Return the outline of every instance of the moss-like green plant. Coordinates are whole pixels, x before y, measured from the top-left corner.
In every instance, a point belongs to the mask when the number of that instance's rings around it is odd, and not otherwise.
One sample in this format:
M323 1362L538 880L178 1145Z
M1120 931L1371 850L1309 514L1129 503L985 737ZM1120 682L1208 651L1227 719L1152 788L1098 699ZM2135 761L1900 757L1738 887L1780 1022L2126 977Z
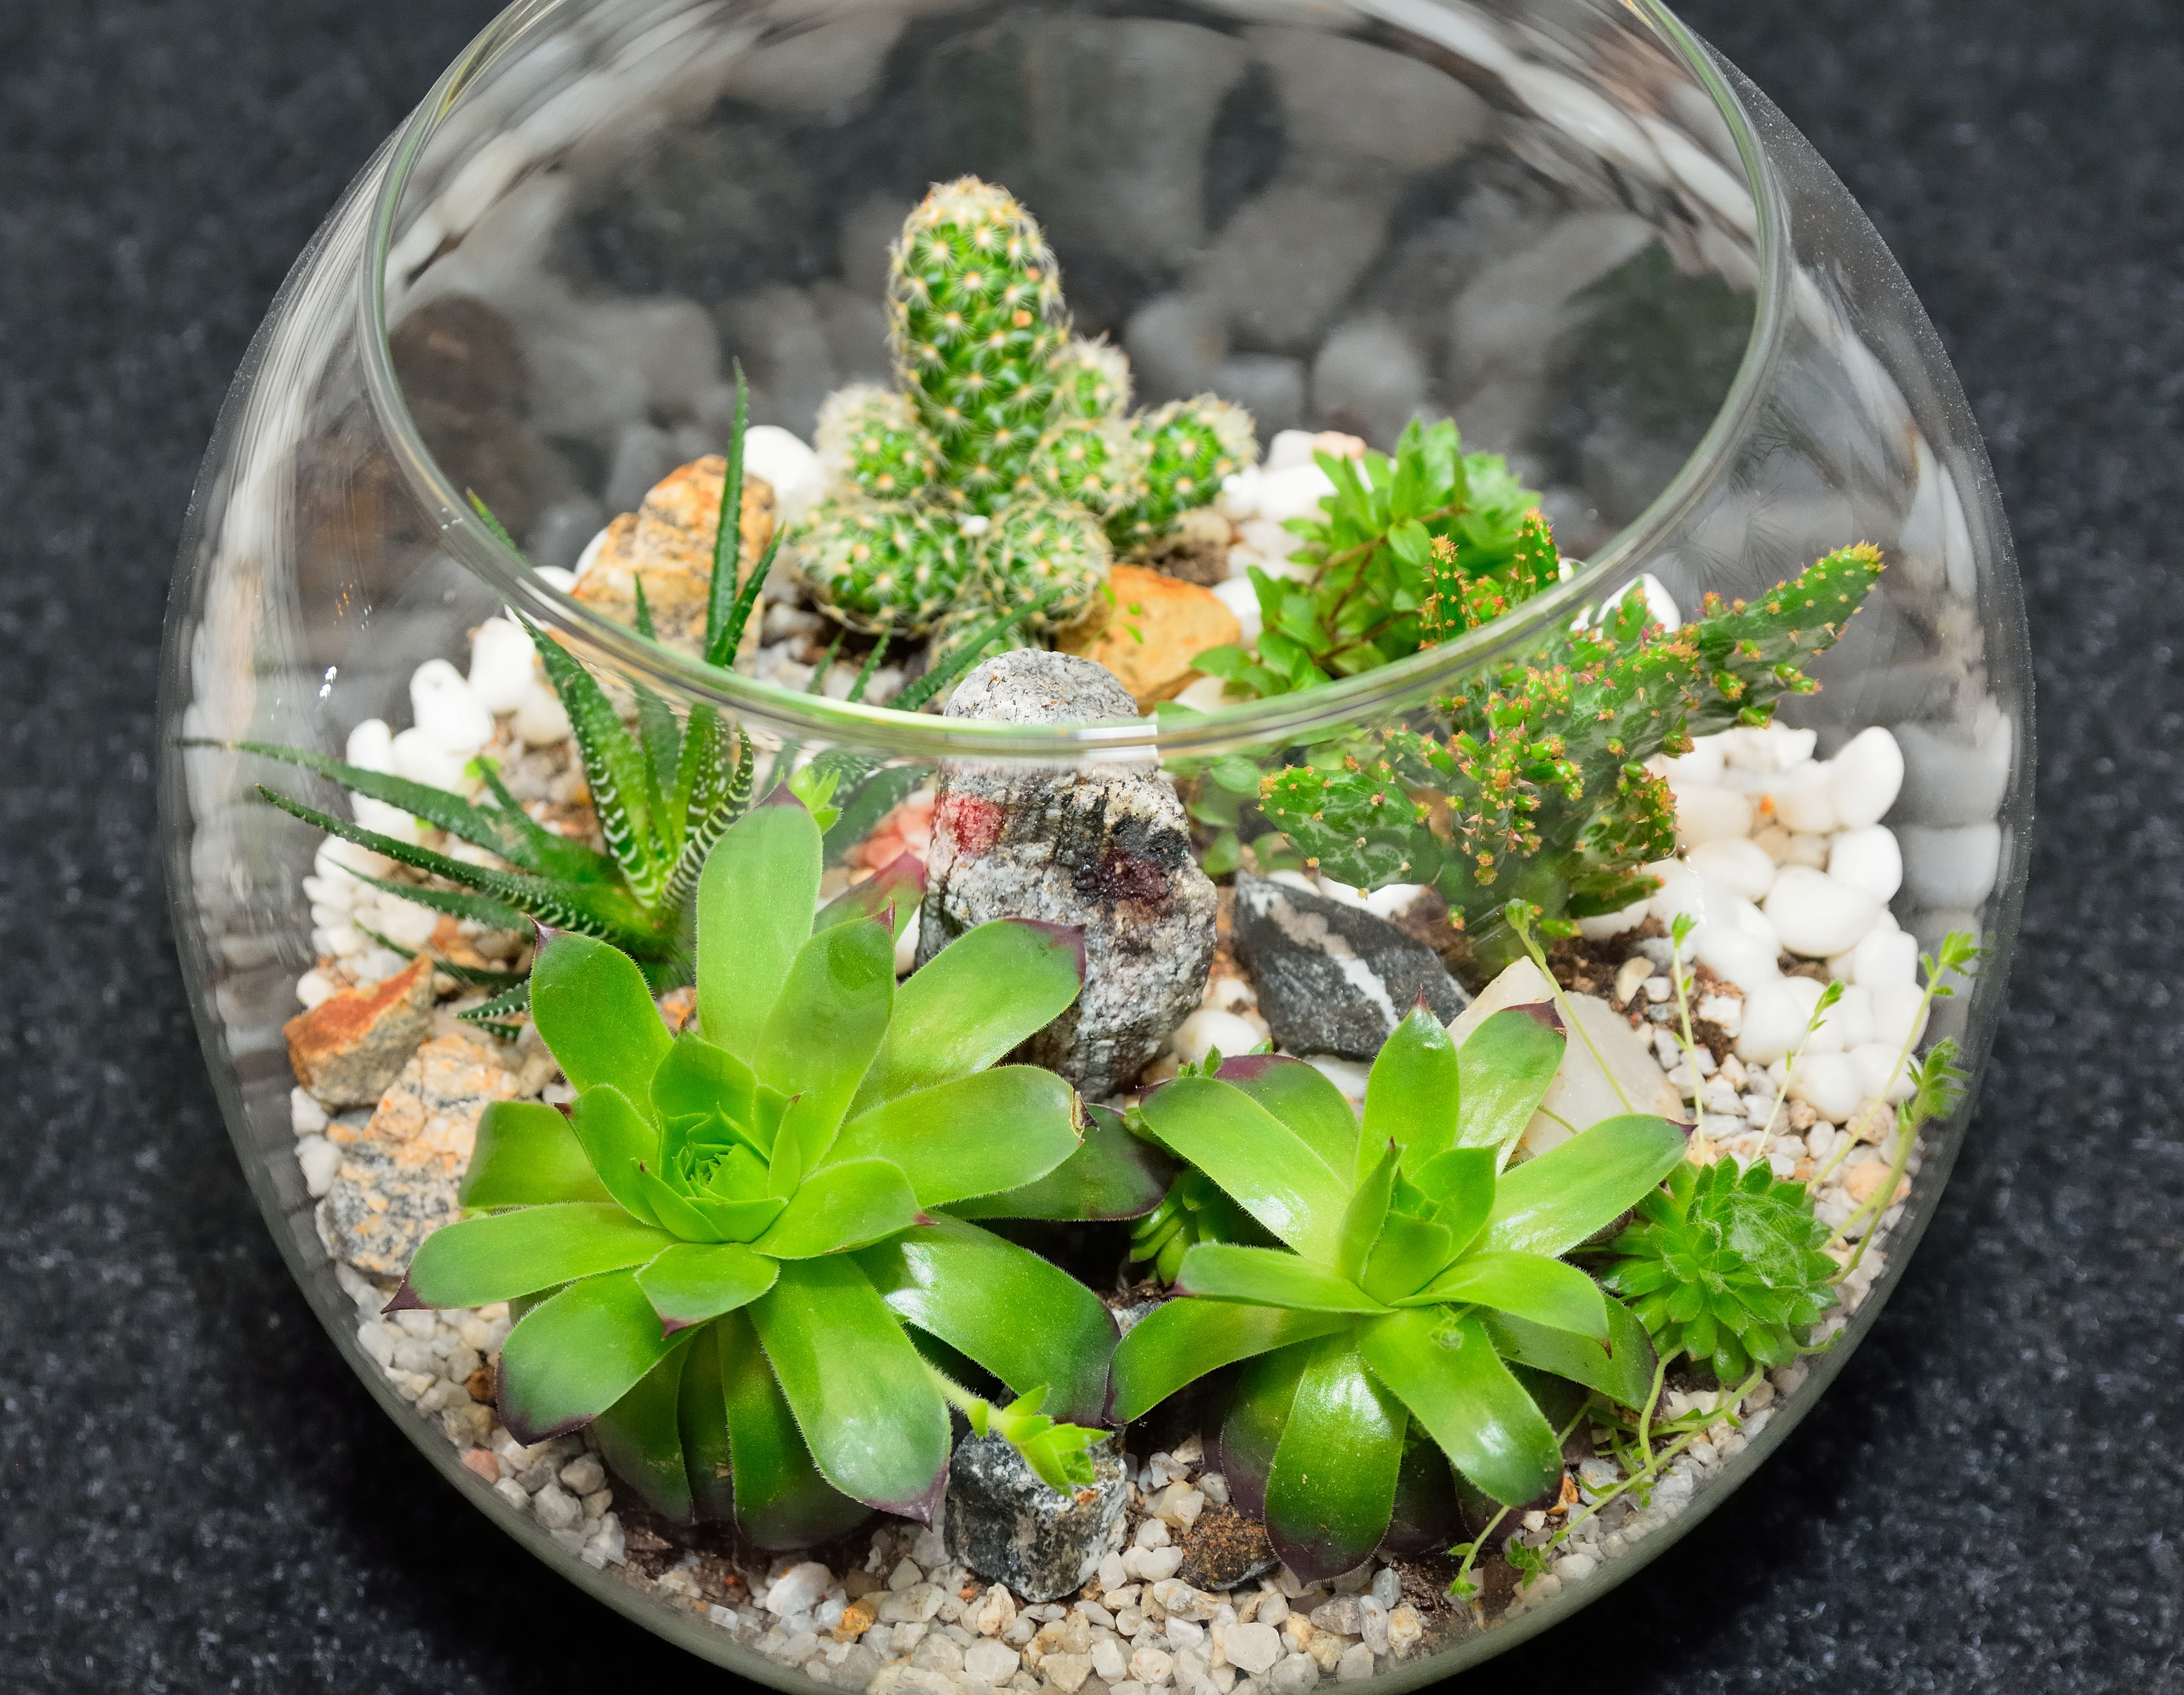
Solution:
M1212 1181L1283 1247L1200 1242L1183 1255L1175 1299L1134 1326L1114 1356L1112 1414L1127 1420L1217 1367L1252 1359L1228 1419L1266 1434L1265 1518L1276 1551L1307 1581L1353 1569L1380 1542L1394 1514L1407 1431L1414 1421L1459 1474L1500 1502L1526 1503L1555 1483L1563 1467L1557 1433L1507 1361L1571 1379L1628 1404L1644 1400L1654 1365L1643 1327L1563 1257L1629 1209L1683 1159L1684 1137L1663 1120L1613 1117L1504 1174L1500 1168L1552 1082L1564 1047L1560 1027L1525 1008L1496 1013L1459 1048L1423 1005L1391 1034L1371 1070L1362 1126L1336 1087L1309 1064L1266 1055L1224 1063L1217 1076L1182 1078L1149 1094L1140 1109L1145 1131Z
M1740 1384L1756 1364L1770 1367L1789 1364L1833 1303L1836 1262L1821 1251L1829 1238L1803 1183L1775 1179L1763 1163L1741 1172L1734 1160L1722 1159L1703 1167L1685 1163L1670 1173L1665 1188L1641 1200L1636 1220L1613 1240L1602 1279L1604 1287L1629 1299L1665 1359L1685 1355L1710 1367L1723 1385Z
M1483 964L1495 970L1518 952L1498 917L1513 898L1540 908L1546 934L1572 934L1574 918L1621 910L1653 889L1640 868L1674 851L1674 803L1665 782L1644 767L1655 754L1687 752L1691 736L1769 722L1780 698L1815 688L1801 665L1834 643L1883 568L1878 550L1863 544L1834 552L1753 604L1708 597L1698 616L1672 632L1658 624L1641 595L1631 592L1583 626L1555 631L1528 659L1495 668L1438 706L1449 733L1395 725L1368 748L1336 746L1324 761L1283 768L1262 780L1259 805L1318 870L1358 887L1431 881L1469 925ZM1429 551L1445 568L1423 606L1433 630L1471 629L1508 609L1505 582L1535 592L1552 549L1542 523L1527 520L1509 577L1485 582L1446 570L1461 552L1441 542Z
M838 392L822 408L817 446L831 485L795 529L791 554L806 585L843 621L861 630L934 636L953 652L995 608L1017 610L1034 633L1079 619L1103 586L1112 558L1165 534L1182 512L1212 500L1223 476L1252 463L1256 451L1249 416L1209 395L1131 417L1128 360L1108 344L1072 338L1055 258L1034 218L1004 189L968 177L936 186L909 217L891 257L888 303L900 392L861 386Z
M1284 526L1301 539L1293 560L1311 569L1304 578L1273 575L1254 566L1251 574L1263 624L1255 653L1234 646L1208 650L1195 661L1201 670L1225 679L1234 694L1260 697L1313 686L1404 658L1434 639L1422 620L1437 581L1435 543L1449 543L1465 580L1502 584L1512 603L1535 591L1538 562L1524 553L1538 545L1545 527L1525 530L1540 497L1522 486L1499 455L1462 453L1456 425L1446 420L1429 425L1413 420L1404 431L1393 455L1368 451L1361 460L1315 455L1336 491L1320 503L1325 515L1290 520ZM1557 559L1548 552L1545 581L1554 581Z
M989 1215L1075 1216L1066 1174L1105 1159L1104 1145L1080 1139L1073 1092L1050 1071L994 1063L1073 1002L1082 981L1082 940L1068 930L1008 920L975 928L897 989L890 914L845 901L811 916L822 870L821 830L805 807L787 796L738 820L708 856L697 893L697 1031L670 1036L638 967L604 942L565 933L549 941L533 972L532 1015L577 1095L570 1116L537 1104L498 1104L488 1113L460 1198L471 1214L425 1240L393 1305L523 1304L500 1359L501 1414L519 1440L535 1441L593 1422L610 1464L658 1509L678 1518L730 1516L762 1546L809 1546L875 1508L929 1519L950 1455L949 1403L984 1405L930 1364L910 1330L981 1365L1027 1398L991 1420L1046 1472L1066 1476L1084 1443L1039 1413L1097 1423L1115 1325L1095 1296L1041 1259L942 1209L982 1201Z

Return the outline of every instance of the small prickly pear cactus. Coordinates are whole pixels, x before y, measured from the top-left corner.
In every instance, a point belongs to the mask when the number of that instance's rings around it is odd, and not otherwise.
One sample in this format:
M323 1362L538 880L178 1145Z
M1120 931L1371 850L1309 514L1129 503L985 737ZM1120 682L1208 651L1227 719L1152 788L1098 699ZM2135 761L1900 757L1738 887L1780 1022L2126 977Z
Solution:
M927 429L937 438L950 464L949 484L972 511L989 511L1017 491L1055 398L1055 363L1067 340L1067 321L1054 258L1036 222L1005 190L967 177L934 188L910 218L891 257L889 307L898 370Z
M928 487L937 475L939 456L933 441L921 425L909 401L902 395L871 385L855 385L834 392L821 408L815 445L830 483L877 500L907 500Z
M1142 495L1109 520L1109 534L1117 553L1145 545L1170 529L1182 512L1209 503L1217 496L1223 479L1254 464L1258 451L1250 414L1209 394L1172 403L1136 419L1133 432L1145 448Z
M951 515L903 502L862 502L827 496L817 502L800 528L799 564L807 582L843 622L860 630L899 633L922 632L963 597L977 552Z

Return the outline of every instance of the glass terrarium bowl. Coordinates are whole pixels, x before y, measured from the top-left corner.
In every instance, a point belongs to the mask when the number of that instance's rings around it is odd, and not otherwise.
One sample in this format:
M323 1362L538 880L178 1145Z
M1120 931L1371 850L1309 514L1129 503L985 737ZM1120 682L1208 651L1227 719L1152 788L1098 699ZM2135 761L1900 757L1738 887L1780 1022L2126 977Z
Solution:
M1901 855L1886 911L1923 948L1969 931L1987 948L1968 992L1936 1004L1926 1039L1953 1036L1975 1083L1997 1020L2025 866L2031 679L2010 546L1979 436L1928 321L1880 241L1833 175L1769 103L1652 0L1396 0L1306 8L1274 0L1096 5L760 4L736 0L527 0L488 29L359 178L296 269L239 375L200 482L170 613L164 715L170 884L208 1059L248 1176L297 1276L362 1380L448 1478L541 1559L610 1604L707 1658L784 1689L808 1682L756 1602L779 1558L651 1533L620 1478L540 1485L578 1448L496 1459L494 1415L443 1377L485 1363L505 1327L374 1317L419 1230L446 1219L482 1098L541 1087L535 1039L468 1081L410 1073L411 1148L365 1159L368 1115L302 1099L282 1030L298 1006L398 966L393 904L329 882L323 832L260 799L260 783L341 813L336 788L231 744L279 743L470 782L448 736L386 751L445 688L492 714L491 747L567 771L536 682L463 694L473 631L507 608L570 644L626 705L639 684L681 712L704 703L764 759L839 750L855 771L930 767L962 784L1171 783L1192 806L1189 851L1225 883L1254 864L1294 909L1375 917L1262 836L1236 845L1207 772L1229 758L1255 777L1404 725L1446 732L1442 701L1551 638L1641 575L1687 616L1709 595L1757 601L1831 549L1871 542L1890 566L1780 718L1811 736L1713 745L1677 774L1688 842L1724 805L1760 830L1872 765L1876 725L1902 759L1883 830ZM1469 448L1506 453L1555 525L1564 579L1496 620L1394 664L1259 702L1094 722L998 724L845 700L853 664L820 677L787 584L757 623L760 676L716 669L571 585L596 532L682 464L727 445L738 360L750 381L750 466L791 517L821 402L849 381L888 382L886 247L928 184L968 173L1008 186L1045 225L1078 332L1120 345L1148 403L1211 392L1241 406L1292 468L1304 430L1346 433L1384 453L1412 416L1455 419ZM1546 1627L1639 1568L1762 1465L1868 1329L1934 1208L1969 1117L1969 1092L1902 1162L1910 1182L1818 1351L1746 1401L1742 1427L1685 1445L1674 1482L1535 1561L1549 1573L1373 1663L1388 1688L1445 1676ZM1147 1008L1086 1092L1110 1095L1173 1071L1183 1003ZM1805 1103L1739 1153L1814 1174L1849 1167L1780 1148L1792 1118L1840 1156L1860 1120ZM1775 840L1770 859L1833 854L1832 832L1875 824L1867 797ZM1248 477L1223 497L1245 555L1281 513ZM1120 1263L1127 1225L1072 1237L1070 1268L1104 1281ZM837 1654L823 1610L803 1663L852 1683L886 1661ZM1079 891L1111 942L1148 921L1113 888ZM1150 1496L1147 1441L1190 1450L1173 1411L1154 1414L1129 1463ZM1150 1670L1231 1688L1213 1657ZM1357 1093L1369 1054L1353 1052L1322 1072ZM917 819L894 814L889 849L924 848ZM522 547L516 553L465 497L476 490ZM1636 981L1602 993L1642 1014ZM867 1555L820 1553L834 1579Z

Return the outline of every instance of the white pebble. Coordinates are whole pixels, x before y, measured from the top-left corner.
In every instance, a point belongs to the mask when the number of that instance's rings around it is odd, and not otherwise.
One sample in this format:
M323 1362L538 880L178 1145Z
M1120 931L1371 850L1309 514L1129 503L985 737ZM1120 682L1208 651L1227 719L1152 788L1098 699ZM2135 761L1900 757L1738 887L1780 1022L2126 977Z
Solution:
M1307 462L1283 470L1262 472L1257 482L1255 518L1279 525L1296 518L1318 518L1322 516L1321 500L1335 493L1334 483L1315 463Z
M1345 1650L1337 1662L1336 1671L1337 1681L1344 1682L1363 1681L1371 1677L1373 1670L1373 1656L1372 1649L1361 1641Z
M1847 1054L1838 1053L1806 1053L1800 1058L1789 1083L1791 1098L1806 1101L1820 1117L1839 1125L1852 1115L1865 1097L1858 1065Z
M1177 703L1200 712L1211 712L1221 709L1230 703L1225 697L1226 682L1221 678L1213 676L1201 676L1174 696Z
M1130 1658L1128 1667L1131 1680L1148 1688L1156 1688L1166 1684L1173 1675L1174 1663L1173 1656L1161 1649L1147 1648L1136 1650ZM970 1670L967 1655L967 1670Z
M1884 1100L1892 1103L1908 1098L1914 1089L1907 1069L1897 1065L1903 1049L1888 1042L1871 1042L1851 1049L1849 1056L1858 1070L1861 1092L1865 1098Z
M1014 1674L1022 1660L1017 1650L1001 1642L982 1638L964 1650L964 1672L966 1676L990 1684L998 1684Z
M292 1089L290 1096L290 1111L292 1129L299 1137L323 1131L329 1121L328 1115L316 1100L304 1088L298 1086Z
M916 951L920 935L920 912L912 912L904 925L895 943L894 956L894 970L897 976L906 975L915 969Z
M1672 785L1675 797L1677 831L1680 842L1688 848L1718 840L1747 837L1751 834L1754 812L1750 797L1734 790L1705 784Z
M1834 805L1830 772L1825 765L1810 762L1786 770L1768 783L1775 818L1782 825L1794 832L1827 836L1840 827Z
M1907 932L1877 924L1854 948L1848 957L1850 981L1872 990L1916 983L1918 965L1917 940Z
M1118 1642L1112 1636L1093 1642L1090 1654L1094 1670L1105 1681L1112 1685L1123 1678L1127 1667L1127 1662Z
M1806 866L1784 865L1763 908L1788 953L1825 959L1848 951L1873 928L1883 904L1872 895Z
M1769 981L1747 986L1742 1025L1736 1047L1737 1056L1749 1064L1770 1064L1785 1058L1803 1041L1807 1025L1822 992L1822 986L1806 977L1777 977Z
M323 1197L329 1190L340 1163L340 1151L322 1136L309 1134L296 1143L296 1155L309 1195L315 1198Z
M1553 1566L1554 1574L1566 1582L1581 1581L1591 1576L1597 1569L1598 1562L1595 1557L1583 1553L1572 1553L1559 1559Z
M549 1482L532 1495L532 1508L538 1519L550 1530L567 1529L576 1525L582 1516L580 1502L557 1483Z
M473 635L471 665L467 681L471 697L488 713L513 712L532 683L536 670L536 653L528 632L508 618L487 619Z
M1779 976L1776 953L1768 944L1728 923L1708 923L1700 925L1691 937L1695 959L1723 978L1749 990Z
M1906 888L1916 904L1928 909L1959 909L1975 908L1992 892L1998 876L2001 849L2000 827L1992 821L1941 828L1906 826L1901 836Z
M1134 1545L1140 1549L1156 1549L1167 1547L1172 1540L1168 1526L1163 1520L1155 1516L1148 1516L1140 1521L1134 1539Z
M1624 933L1641 924L1651 910L1650 900L1641 900L1628 907L1610 914L1582 918L1577 920L1580 934L1588 941L1601 942Z
M521 697L515 709L514 725L519 736L529 747L548 746L567 740L572 733L571 723L557 697L543 682L534 681Z
M1892 898L1902 884L1903 871L1902 852L1894 832L1886 825L1876 824L1843 831L1832 839L1826 871L1830 876L1866 892L1884 903Z
M1849 830L1877 824L1896 801L1904 777L1903 755L1893 735L1886 728L1873 725L1848 741L1829 763L1830 798L1838 824Z
M1669 859L1649 864L1645 870L1660 881L1660 886L1651 898L1650 910L1665 925L1672 925L1676 917L1688 915L1701 925L1711 923L1734 925L1733 905L1737 897L1724 885L1681 860Z
M1872 1040L1899 1050L1917 1042L1925 1031L1926 1005L1923 992L1914 983L1886 984L1871 992L1873 1011Z
M1248 1053L1260 1045L1261 1038L1255 1028L1233 1012L1202 1008L1186 1017L1171 1040L1171 1048L1179 1059L1194 1064L1203 1062L1211 1050L1217 1048L1225 1058Z
M1777 870L1775 861L1758 844L1745 837L1721 837L1703 842L1692 848L1685 856L1686 863L1702 875L1710 877L1747 900L1756 902L1763 899L1774 883Z
M823 1562L807 1561L792 1566L769 1587L761 1605L778 1617L786 1617L794 1613L808 1611L816 1605L833 1582L833 1573Z
M1853 985L1844 986L1835 1005L1830 1008L1810 1037L1807 1053L1844 1053L1875 1039L1873 994L1867 989Z
M353 728L346 741L345 755L347 763L365 770L386 774L393 771L391 747L392 734L385 721L377 718L363 720Z
M415 727L445 752L467 759L493 738L493 727L492 714L471 694L468 683L453 664L443 659L432 659L418 667L409 685Z
M443 789L457 789L463 783L468 755L451 752L423 729L411 728L403 731L392 740L392 756L395 774L409 780Z

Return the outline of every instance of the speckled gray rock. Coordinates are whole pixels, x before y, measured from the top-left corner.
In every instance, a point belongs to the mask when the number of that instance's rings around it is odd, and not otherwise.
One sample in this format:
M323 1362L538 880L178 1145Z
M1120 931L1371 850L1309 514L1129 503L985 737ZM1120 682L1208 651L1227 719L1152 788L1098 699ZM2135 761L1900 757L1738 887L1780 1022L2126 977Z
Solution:
M1235 881L1234 931L1237 955L1252 977L1260 1010L1280 1048L1293 1053L1322 1053L1356 1059L1370 1059L1420 996L1445 1023L1471 1000L1432 951L1368 911L1264 877L1240 871Z
M1186 814L1167 777L1149 764L1037 767L955 759L939 771L918 958L922 965L965 931L992 920L1015 916L1080 927L1084 934L1087 979L1077 1003L1022 1049L1021 1059L1057 1070L1095 1101L1128 1087L1201 997L1215 945L1216 891L1192 854ZM1137 717L1134 700L1112 675L1089 659L1025 649L982 664L956 688L947 716L1024 725Z
M1015 1449L1000 1437L966 1437L951 1457L943 1523L953 1555L983 1576L1006 1585L1025 1601L1038 1604L1072 1593L1091 1577L1106 1553L1126 1505L1127 1487L1123 1464L1112 1437L1091 1450L1096 1482L1064 1494L1040 1481Z

